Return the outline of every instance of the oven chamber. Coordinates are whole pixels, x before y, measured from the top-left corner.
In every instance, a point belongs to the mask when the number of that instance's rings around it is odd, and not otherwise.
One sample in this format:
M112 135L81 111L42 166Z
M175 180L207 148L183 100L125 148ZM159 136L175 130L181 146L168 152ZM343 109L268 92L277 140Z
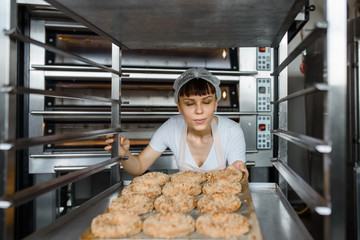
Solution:
M341 213L345 207L334 194L334 178L324 178L325 185L321 196L316 195L311 187L302 181L287 167L287 141L300 145L310 151L311 146L303 143L300 135L287 130L287 75L280 64L287 57L287 46L286 37L273 48L253 47L226 48L213 51L198 53L196 58L192 54L190 59L178 52L134 51L122 51L121 64L117 62L120 58L118 49L107 40L95 36L85 27L70 20L46 4L33 12L35 17L25 17L21 20L29 21L30 29L25 29L30 37L61 49L78 54L115 69L120 65L122 73L121 86L114 86L121 90L122 107L116 110L116 104L102 103L95 101L53 98L30 94L28 98L24 95L24 122L28 119L28 125L24 124L25 134L19 137L55 136L85 130L93 131L99 128L112 128L120 126L135 143L132 151L136 152L144 146L154 131L165 119L177 113L171 94L171 82L185 69L192 66L205 66L221 79L223 84L222 89L227 95L218 111L219 115L227 116L240 123L244 131L247 144L247 159L252 181L267 182L276 177L277 185L267 185L267 192L275 190L278 203L287 210L283 219L290 215L292 220L281 232L287 234L294 222L304 236L311 238L294 213L283 194L287 192L287 183L291 185L305 202L315 211L320 209L325 217L323 229L327 239L344 235L344 217ZM25 63L25 72L29 74L28 81L22 84L28 88L60 92L89 94L107 98L114 97L113 74L103 72L68 58L64 58L33 45L25 45L25 52L29 52L29 62ZM99 137L83 140L32 146L20 154L28 163L20 170L24 176L30 175L33 182L18 188L41 184L67 175L72 172L109 159L111 155L103 151L101 143L104 139L103 135ZM38 197L33 205L35 218L34 229L38 229L57 218L61 221L61 215L69 216L78 209L84 209L92 200L86 201L114 184L114 178L121 177L121 183L132 179L124 173L117 174L117 167L109 167L103 172ZM344 184L341 160L345 156L343 146L345 137L340 132L336 139L325 131L324 142L335 142L331 153L321 153L326 164L332 159L338 159L325 173L337 173L337 183ZM345 125L337 117L344 113L340 109L345 109L341 100L344 93L337 88L328 92L324 102L328 104L341 105L339 109L329 108L327 113L331 121L324 120L323 127L328 130L330 124ZM176 171L171 153L166 152L151 169L169 172ZM336 73L328 71L327 83L330 87L339 85L334 76L342 73L341 69ZM253 194L260 199L264 195L262 185L253 184ZM329 199L332 195L332 214L328 216L330 203L323 198ZM33 236L34 239L50 229L46 227ZM223 54L232 57L230 61L223 61ZM327 58L341 58L328 52ZM212 53L221 57L212 62ZM328 11L341 8L332 4ZM12 159L12 151L3 158ZM307 94L310 90L306 89L297 95ZM39 15L38 9L44 10L44 15ZM8 108L4 108L5 115L10 112ZM296 1L297 6L301 5L304 1ZM114 118L118 117L122 121L114 122ZM289 53L290 58L298 52ZM90 45L93 51L86 51ZM330 22L339 20L328 18ZM315 208L318 203L322 208ZM310 190L304 193L301 189ZM57 1L49 1L56 5ZM329 39L333 33L329 31ZM338 225L336 229L331 225Z

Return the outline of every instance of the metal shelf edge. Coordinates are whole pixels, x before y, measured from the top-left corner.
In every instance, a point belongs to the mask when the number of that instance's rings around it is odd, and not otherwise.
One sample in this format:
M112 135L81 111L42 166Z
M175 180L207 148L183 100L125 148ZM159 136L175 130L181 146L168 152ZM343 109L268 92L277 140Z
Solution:
M327 29L327 24L325 23L320 22L316 24L316 28L311 32L309 36L302 41L288 56L270 75L273 76L277 75L291 63L297 56L317 39L325 34Z
M90 226L91 220L99 214L103 213L108 205L103 203L104 202L110 201L111 198L115 198L123 186L123 182L121 182L114 185L93 198L87 201L83 204L69 213L59 218L47 226L32 234L24 239L29 240L49 239L49 235L56 230L62 227L77 218L81 215L86 215L86 212L90 207L92 210L86 217L82 218L82 221L76 221L77 226L74 226L75 231L70 231L74 236L74 238L67 238L68 239L79 239L82 233ZM58 236L59 239L66 239L65 235L60 235L62 236Z
M271 130L271 133L280 137L299 146L303 147L310 151L315 152L315 151L321 153L330 153L332 149L331 146L326 143L322 140L318 139L305 135L294 132L281 129L277 129L275 130Z
M324 198L317 192L308 184L294 171L285 163L279 159L272 160L274 166L285 179L287 182L294 190L298 195L311 209L315 210L318 214L323 215L331 215L331 209L328 205L328 203L325 198Z

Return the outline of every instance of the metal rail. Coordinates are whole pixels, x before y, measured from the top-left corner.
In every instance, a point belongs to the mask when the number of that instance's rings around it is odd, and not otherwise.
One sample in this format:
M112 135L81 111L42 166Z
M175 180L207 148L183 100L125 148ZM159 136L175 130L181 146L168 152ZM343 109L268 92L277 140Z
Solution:
M46 119L50 120L51 119L59 120L60 119L67 119L70 115L75 119L106 119L111 120L111 112L91 111L83 111L85 112L77 111L39 111L33 110L29 112L32 115L42 115ZM180 114L176 111L162 112L125 112L121 111L121 119L133 119L137 118L156 119L167 119L172 116ZM229 118L237 118L240 116L247 116L257 114L254 112L216 112L216 115L225 116Z
M61 4L55 1L51 0L47 0L48 3L68 16L77 22L82 24L95 33L107 40L115 44L120 47L124 50L129 48L109 35L102 30L97 27L73 11L66 8Z
M124 185L122 181L108 188L99 194L90 199L82 204L78 207L57 219L46 226L26 237L24 240L34 240L54 238L55 234L59 239L79 239L81 235L85 230L91 224L91 220L100 214L104 212L111 199L117 197L120 193ZM62 233L57 231L64 229L64 226L68 225L72 225L70 229L65 228L64 232ZM102 202L107 202L103 205L107 205L102 209ZM71 223L75 220L76 224ZM50 233L51 237L48 235Z
M63 98L72 99L89 100L101 102L108 102L112 103L114 102L116 103L120 101L120 100L111 99L107 98L99 97L90 95L78 94L67 93L62 91L54 91L46 90L34 89L22 87L18 87L6 85L5 85L0 88L0 92L4 93L15 94L37 94L46 96Z
M94 67L74 66L63 66L47 65L43 65L33 64L31 67L38 70L59 71L99 71L99 69ZM183 73L186 69L162 69L140 68L121 68L123 74L124 73L151 73L174 74L179 74ZM233 71L209 70L212 74L217 75L227 75L240 76L255 75L259 72L255 71Z
M271 130L271 134L272 133L299 146L303 147L310 151L314 152L325 153L330 153L332 149L333 148L322 140L308 136L293 132L284 130L282 129L277 129L275 130Z
M67 115L111 115L111 112L91 111L43 111L33 110L29 112L34 115L54 115L56 116ZM125 115L133 116L142 115L177 115L179 114L178 110L173 112L169 111L170 112L123 112L120 114ZM216 112L216 115L226 115L224 116L231 115L254 115L257 113L255 112Z
M58 158L73 158L84 157L82 158L89 157L110 157L110 153L105 153L88 152L84 153L63 153L39 154L32 154L31 153L30 158L51 158L49 159Z
M121 128L121 104L119 104L121 99L121 76L114 74L112 74L111 81L111 98L119 100L118 102L113 102L111 105L111 128ZM121 66L122 56L122 52L120 48L114 44L112 44L112 68L118 71L122 71ZM113 185L121 180L120 171L118 167L112 167L110 171L110 184ZM111 157L118 156L120 149L120 142L119 137L120 137L117 133L115 136L114 142L112 145L111 153Z
M294 98L303 96L309 94L317 92L327 91L328 89L328 88L327 84L319 83L317 84L316 84L312 87L307 88L302 90L300 90L278 100L270 102L272 103L270 104L277 104Z
M285 68L303 51L309 46L318 38L322 36L326 33L327 27L327 23L319 22L317 23L316 24L316 28L309 35L309 36L304 39L288 56L278 67L274 69L273 73L269 74L272 76L278 75L281 71Z
M75 29L88 29L85 26L75 22L62 22L46 20L45 23L45 27L48 28L54 28L58 29L59 28L64 29L68 28ZM50 4L49 6L51 6Z
M287 182L294 190L298 195L311 209L315 210L318 214L323 215L331 215L331 209L328 205L327 201L309 185L297 174L285 163L279 159L273 159L272 162L274 166L285 179Z
M104 115L111 116L111 112L110 111L106 112L96 111L40 111L34 110L29 112L34 115L54 115L58 116L63 115ZM175 115L179 114L177 111L175 112L121 112L122 115L135 115L133 116L140 115ZM229 114L238 114L238 112L229 112Z
M55 47L48 44L43 43L25 36L17 31L17 29L13 28L9 30L4 30L4 33L9 36L9 37L23 42L27 42L42 47L47 50L67 57L73 58L77 60L88 64L94 67L96 67L103 70L104 71L113 73L118 75L121 76L120 72L97 63L87 59L79 56L59 49Z
M0 150L21 149L28 148L26 147L52 143L56 143L65 142L71 140L77 140L86 138L94 136L104 135L114 133L118 133L123 131L119 128L114 128L116 129L104 129L84 132L74 133L63 134L43 136L39 137L28 138L16 139L11 139L4 142L0 142Z
M109 111L104 112L100 111L83 111L85 112L77 111L69 111L71 112L63 111L43 111L31 110L30 112L31 116L42 116L47 120L55 119L54 120L68 119L70 115L72 119L83 119L88 120L92 119L107 120L111 120L111 112Z
M4 208L15 207L30 201L39 196L53 190L84 178L98 172L104 170L106 166L114 163L118 163L121 160L127 159L127 157L115 157L108 160L102 162L71 173L65 175L43 183L33 186L17 192L10 196L7 196L0 200L0 208Z
M100 71L99 68L95 67L79 66L67 66L49 65L44 65L34 64L30 66L32 67L31 68L38 70L57 71L79 71L94 72L98 72Z

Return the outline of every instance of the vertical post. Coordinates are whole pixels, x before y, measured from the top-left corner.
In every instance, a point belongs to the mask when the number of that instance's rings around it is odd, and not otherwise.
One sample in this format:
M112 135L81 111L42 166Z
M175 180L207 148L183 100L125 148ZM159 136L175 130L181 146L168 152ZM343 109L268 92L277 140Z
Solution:
M360 240L360 167L358 164L355 168L355 190L356 188L354 195L355 193L355 201L356 199L355 206L356 210L355 214L356 216L354 219L356 220L355 233L357 236L356 240Z
M38 230L45 226L56 219L56 195L55 191L51 191L35 199L34 212L34 224L35 230ZM45 110L45 104L46 106L45 97L41 95L29 94L29 109L28 116L29 120L28 137L36 137L45 135L43 126L44 120L44 115L35 115L31 114L31 110ZM36 45L30 44L30 60L29 83L30 88L45 90L45 76L44 71L31 68L31 66L36 64L41 65L45 65L45 49ZM30 37L41 42L46 42L46 37L45 20L31 20L30 27ZM50 180L56 177L56 173L48 173L44 174L33 174L33 184L36 185ZM29 147L28 150L29 156L36 154L43 154L43 146L41 145Z
M16 85L17 55L17 44L4 34L3 29L8 30L16 25L17 13L17 8L16 1L12 0L3 0L0 9L0 52L0 85L9 84ZM16 98L14 95L0 94L0 140L4 141L4 140L16 137L15 127L16 121ZM0 197L13 194L15 190L16 158L14 149L9 151L0 151ZM14 239L14 225L15 221L14 216L14 208L0 209L0 239Z
M120 112L121 114L121 106L120 102L113 102L111 106L111 128L121 128ZM116 74L112 73L111 88L111 98L114 100L120 100L121 88L121 76ZM112 46L112 68L121 72L121 49L113 43ZM120 181L120 169L118 165L111 166L110 179L110 184L112 185ZM115 157L118 156L119 134L116 134L115 141L112 147L111 157Z
M279 104L278 109L278 113L275 112L274 114L278 114L278 121L279 119L278 127L281 129L288 130L288 102L284 101ZM278 99L282 98L288 95L288 80L287 67L277 76L278 84ZM287 57L288 53L288 36L289 35L285 34L279 45L278 52L278 60L280 65ZM283 162L288 162L288 141L281 138L278 138L278 155ZM288 190L286 180L279 174L278 184L282 191L287 197Z
M325 66L326 68L325 75L329 88L325 102L325 113L328 115L324 117L324 140L332 145L332 153L324 155L324 195L331 203L332 212L330 216L325 218L324 225L324 239L346 239L346 219L345 215L346 211L346 200L343 199L346 195L345 180L346 152L346 90L347 78L346 79L347 64L347 14L346 10L347 6L347 0L327 0L325 8L326 10L326 17L328 25L325 48Z
M356 115L357 115L353 124L353 125L357 125L357 128L355 133L357 136L357 141L355 153L354 156L356 157L352 159L352 166L354 166L354 170L355 174L354 178L355 184L354 182L355 190L354 194L355 202L355 208L356 210L354 219L356 220L355 233L357 237L357 240L360 240L360 68L359 64L360 60L360 41L358 41L357 44L357 58L356 63L358 64L356 72L356 77L357 89L355 90L357 93L353 95L357 98L353 101L355 101L357 106L355 109ZM351 212L354 209L350 209Z

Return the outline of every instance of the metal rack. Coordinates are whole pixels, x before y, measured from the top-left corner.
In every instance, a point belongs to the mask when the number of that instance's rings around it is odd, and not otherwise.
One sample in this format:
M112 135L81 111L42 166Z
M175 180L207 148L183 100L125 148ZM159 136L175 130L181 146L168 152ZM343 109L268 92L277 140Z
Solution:
M286 182L291 185L307 205L325 218L324 234L326 239L345 239L345 203L342 198L345 194L343 186L345 182L344 164L345 166L345 134L341 129L345 129L346 109L345 97L346 93L346 26L346 1L328 0L326 8L326 23L318 24L318 28L291 53L285 57L279 54L285 60L274 70L273 75L278 81L278 88L279 98L272 103L279 106L278 110L279 116L278 126L272 133L279 137L279 151L273 162L274 166L283 177L279 179L279 185L286 194ZM112 165L111 172L112 184L119 182L118 166L113 164L118 162L118 150L115 146L111 154L112 158L94 166L88 167L46 183L15 193L14 175L16 162L15 149L20 149L39 144L94 136L121 132L120 116L121 112L121 101L120 97L122 72L121 65L121 51L119 47L138 47L137 43L131 44L131 39L123 42L115 37L116 33L111 34L111 29L92 23L76 12L82 10L75 7L73 11L69 11L72 1L65 1L61 4L57 1L49 0L49 2L103 37L112 41L112 68L106 67L74 55L67 55L91 65L95 68L112 73L111 90L111 99L103 99L86 96L67 94L57 92L41 91L35 89L19 87L16 81L16 54L10 54L16 51L16 43L11 38L39 45L51 51L56 51L61 54L68 54L42 43L24 36L16 31L4 32L0 38L1 46L5 46L6 52L3 56L0 66L2 89L0 96L1 107L0 115L4 117L0 119L1 155L0 169L2 170L2 186L0 186L0 195L4 196L0 202L1 210L0 214L1 222L10 221L14 216L14 207L32 199L46 192L102 170L105 166ZM82 134L57 136L52 138L44 137L37 139L18 139L13 124L16 117L16 99L14 94L38 94L51 96L76 98L111 102L111 128ZM327 69L326 84L318 84L312 87L296 93L288 95L284 87L287 86L286 77L282 76L287 65L316 39L326 35L326 65ZM323 139L317 139L292 132L287 130L287 101L306 94L312 94L319 91L325 92L326 117L324 123L325 134ZM324 192L323 197L296 174L287 164L287 140L311 151L316 151L323 154L324 174ZM269 26L272 33L264 37L265 41L261 41L257 36L258 32L247 28L248 32L254 34L247 38L235 31L224 37L226 41L219 43L227 46L232 45L235 41L230 37L237 36L237 41L244 45L249 44L277 47L281 44L281 40L292 20L300 10L305 1L284 1L288 8L280 9L282 19L275 19L279 22ZM1 25L4 29L14 29L16 25L16 5L14 1L8 0L1 11L6 18ZM311 238L297 217L282 196L279 201L284 205L284 211L292 217L290 223L298 226L305 238ZM7 239L13 239L11 224L0 224L0 238ZM277 193L272 195L282 195L277 186L269 188L267 185L265 191L259 186L253 185L253 191L261 199L261 193L270 191ZM119 186L115 185L99 198L106 202ZM213 46L220 42L202 41L203 46ZM96 199L92 199L81 207L88 209ZM173 47L171 38L162 45L166 47ZM153 41L147 41L148 45L144 46L151 48L160 46L152 45ZM261 6L262 1L251 1L257 6ZM264 2L270 5L262 4L268 8L274 8L270 3ZM134 30L126 28L120 30L125 32ZM265 219L261 224L265 226L269 219ZM116 16L116 11L110 11L111 16ZM66 217L56 222L64 222ZM274 17L269 13L266 17ZM236 1L230 3L236 6ZM189 40L190 45L195 43ZM199 4L194 8L203 6ZM280 238L286 236L285 232ZM165 11L168 6L164 5Z
M325 8L326 23L318 23L314 31L295 48L281 63L272 74L277 77L299 54L305 50L319 38L325 38L325 57L323 65L326 73L323 79L324 83L319 83L309 88L287 95L280 95L278 100L273 102L273 104L284 104L285 108L287 107L286 102L292 99L310 94L316 94L316 92L325 92L324 99L323 98L325 108L323 125L324 133L323 139L318 139L308 136L287 130L287 125L284 124L271 132L285 141L289 141L309 151L321 153L323 157L323 195L319 194L314 188L307 183L295 172L287 165L287 158L286 147L280 146L277 158L273 160L273 164L280 174L279 180L280 184L286 181L311 210L322 216L324 220L323 233L324 239L346 239L345 225L346 221L345 215L346 209L345 193L346 139L345 131L346 127L346 86L347 82L346 75L346 1L335 1L327 0ZM283 114L279 114L279 124L287 122ZM283 185L286 192L286 185ZM318 66L308 66L311 67L320 67Z
M112 158L90 166L79 169L71 173L65 175L33 186L20 191L15 192L15 174L16 160L15 151L33 146L79 139L90 138L101 135L112 134L117 134L121 132L120 115L121 104L119 92L121 92L120 51L119 47L113 45L112 52L112 69L82 57L58 49L51 46L25 36L16 30L17 7L15 1L8 0L0 15L7 19L2 19L2 26L1 44L6 51L1 62L1 69L2 75L0 95L2 104L1 108L1 137L0 148L1 160L0 167L2 171L2 176L0 194L2 197L0 201L1 239L14 239L13 221L15 212L15 208L34 199L39 196L104 170L105 168L110 167L110 179L112 184L119 183L120 178L119 167L120 160L127 158L118 156L118 149L117 145L114 146L111 154ZM79 94L71 94L64 92L40 90L17 86L16 75L16 54L17 44L16 40L36 45L53 52L76 59L92 66L97 71L104 71L112 74L111 81L111 99ZM16 120L16 95L23 94L37 94L45 96L87 100L105 102L111 102L111 129L103 129L92 131L85 131L81 133L60 134L51 136L43 136L28 138L17 138L14 124Z

